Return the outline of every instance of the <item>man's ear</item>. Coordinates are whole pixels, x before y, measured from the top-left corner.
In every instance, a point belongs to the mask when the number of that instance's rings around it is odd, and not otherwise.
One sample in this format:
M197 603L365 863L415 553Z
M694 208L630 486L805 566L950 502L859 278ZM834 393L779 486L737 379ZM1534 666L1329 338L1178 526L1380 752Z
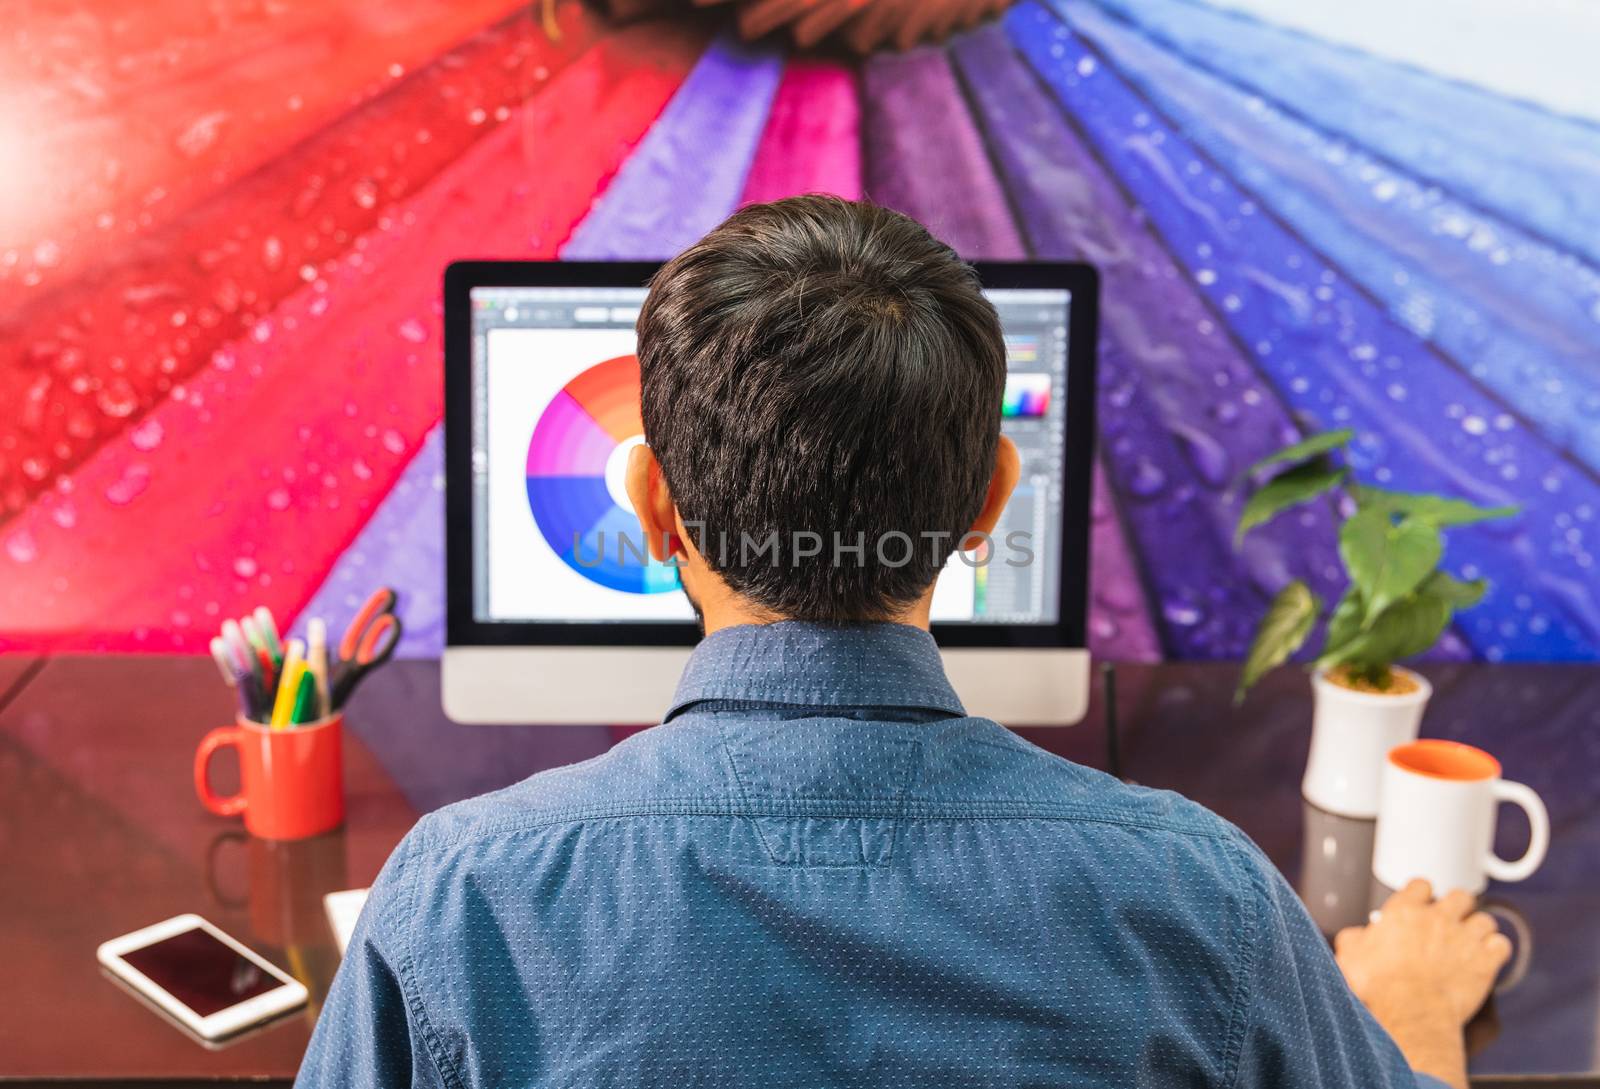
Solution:
M994 469L984 503L969 531L970 534L991 535L1020 478L1020 457L1016 446L1010 438L1002 434L998 440ZM963 548L976 547L983 541L970 539L963 541Z
M648 445L641 443L630 450L625 481L626 489L647 544L650 556L660 562L665 562L683 549L676 533L677 519L676 510L658 461Z

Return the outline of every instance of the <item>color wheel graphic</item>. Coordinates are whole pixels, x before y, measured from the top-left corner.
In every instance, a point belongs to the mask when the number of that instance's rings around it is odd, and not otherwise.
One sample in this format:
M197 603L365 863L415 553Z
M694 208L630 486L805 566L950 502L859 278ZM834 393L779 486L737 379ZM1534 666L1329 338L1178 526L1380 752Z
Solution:
M618 591L637 594L660 593L680 588L676 569L653 560L640 562L644 542L634 513L620 501L620 477L627 450L642 438L639 363L629 354L596 364L571 379L545 409L531 435L526 465L527 494L532 517L548 544L572 570L590 581Z

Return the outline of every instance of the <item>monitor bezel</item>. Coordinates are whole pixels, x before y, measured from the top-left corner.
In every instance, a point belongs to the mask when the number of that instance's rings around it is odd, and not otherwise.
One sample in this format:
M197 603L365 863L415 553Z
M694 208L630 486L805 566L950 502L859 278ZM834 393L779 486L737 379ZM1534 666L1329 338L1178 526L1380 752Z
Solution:
M526 260L475 260L450 263L444 274L446 646L690 646L701 638L695 622L541 621L479 621L473 614L476 553L472 547L471 434L472 290L501 287L638 287L646 285L661 262ZM1098 323L1098 276L1092 265L1064 262L1001 262L973 261L985 289L1060 289L1070 292L1060 579L1057 622L1036 624L936 623L931 627L939 645L949 648L1017 647L1078 648L1086 646L1089 550L1095 435L1096 342Z

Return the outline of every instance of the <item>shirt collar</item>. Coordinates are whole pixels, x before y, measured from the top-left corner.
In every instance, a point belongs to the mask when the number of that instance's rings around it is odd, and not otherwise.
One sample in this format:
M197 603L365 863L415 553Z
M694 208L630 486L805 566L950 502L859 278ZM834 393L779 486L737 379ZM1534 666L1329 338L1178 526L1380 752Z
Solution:
M947 680L936 643L927 631L906 625L887 623L827 625L787 621L764 625L744 625L722 629L703 639L694 651L680 681L666 718L670 719L694 703L709 700L738 700L824 707L898 707L930 709L963 716L964 708Z

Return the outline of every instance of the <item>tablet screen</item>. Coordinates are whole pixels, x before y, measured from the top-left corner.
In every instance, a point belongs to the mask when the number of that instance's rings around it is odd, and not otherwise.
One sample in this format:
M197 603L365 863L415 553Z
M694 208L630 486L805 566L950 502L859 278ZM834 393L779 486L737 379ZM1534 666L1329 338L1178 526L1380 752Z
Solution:
M201 927L196 926L151 944L121 954L121 959L203 1018L283 986L282 982Z

